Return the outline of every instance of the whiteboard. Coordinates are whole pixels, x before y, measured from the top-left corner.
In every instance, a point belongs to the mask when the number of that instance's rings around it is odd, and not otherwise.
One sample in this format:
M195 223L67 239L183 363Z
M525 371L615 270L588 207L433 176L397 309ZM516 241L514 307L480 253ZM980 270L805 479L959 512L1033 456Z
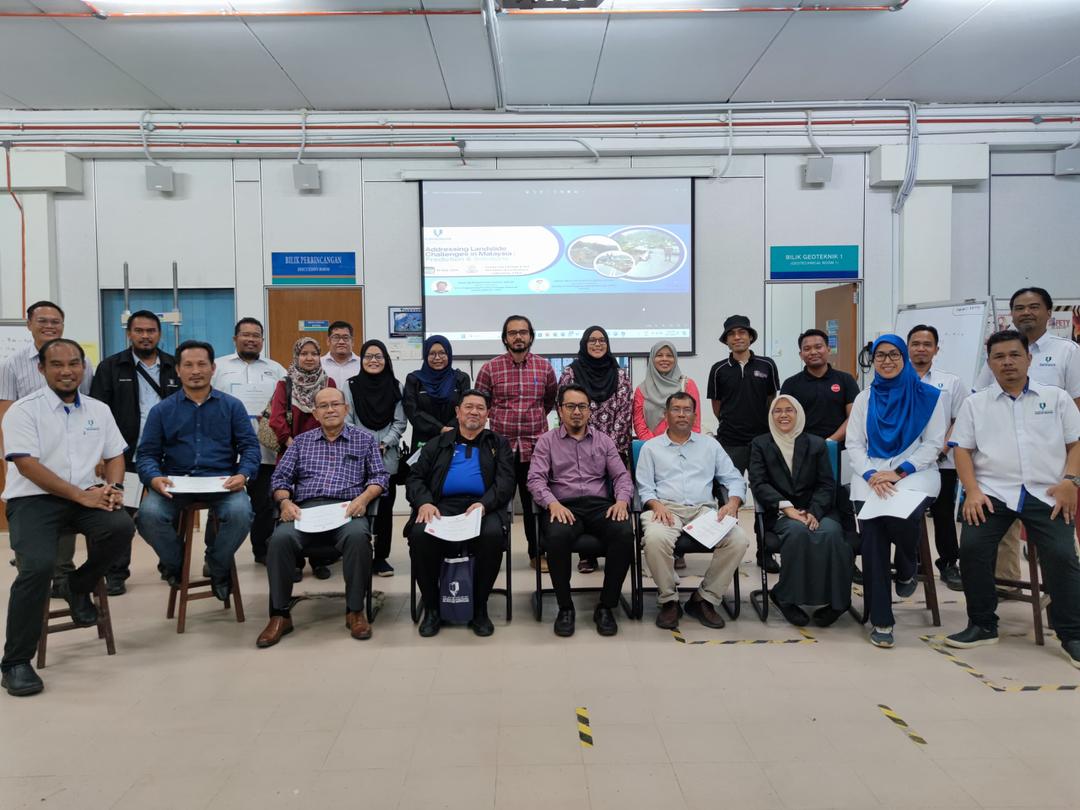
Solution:
M6 359L30 342L32 338L25 321L21 320L0 320L0 362Z
M933 325L939 331L939 352L933 364L936 368L956 374L968 389L972 388L976 376L984 361L984 343L990 321L988 301L968 301L915 305L899 309L896 316L895 333L904 339L912 327L919 324Z

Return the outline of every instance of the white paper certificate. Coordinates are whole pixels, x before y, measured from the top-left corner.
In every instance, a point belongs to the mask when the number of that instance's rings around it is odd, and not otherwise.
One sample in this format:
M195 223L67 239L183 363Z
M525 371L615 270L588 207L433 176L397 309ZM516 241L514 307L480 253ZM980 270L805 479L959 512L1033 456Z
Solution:
M878 517L889 516L901 518L908 518L922 502L929 497L925 492L911 489L898 489L892 495L884 498L879 497L872 489L868 494L863 506L857 517L862 520L867 520Z
M700 514L692 521L684 526L683 530L704 546L711 549L715 547L738 523L737 519L727 515L721 520L717 520L717 511L711 509Z
M442 517L434 519L425 526L425 533L430 534L447 541L458 542L470 540L479 536L480 532L483 510L478 508L469 513L450 517Z
M228 477L224 476L203 477L189 476L175 476L166 476L173 484L168 490L175 494L192 494L221 493L225 491L223 486Z
M127 472L124 476L123 506L131 508L138 508L140 504L144 488L136 472Z
M302 508L300 517L296 520L294 525L297 530L313 533L328 531L339 527L349 522L351 518L345 514L349 501L334 503L317 506Z
M254 417L259 416L263 411L268 409L276 386L276 382L262 382L258 383L233 383L228 393L240 400L243 404L248 415Z

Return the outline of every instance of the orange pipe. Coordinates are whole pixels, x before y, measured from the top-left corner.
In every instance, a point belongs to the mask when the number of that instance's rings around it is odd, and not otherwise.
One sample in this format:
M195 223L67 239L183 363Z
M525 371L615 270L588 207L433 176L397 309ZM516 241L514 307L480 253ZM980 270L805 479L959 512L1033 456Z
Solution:
M21 262L21 311L25 311L27 304L26 298L27 284L26 239L26 231L25 214L23 206L17 195L13 191L10 154L10 148L4 146L5 155L7 186L8 192L18 209L20 218Z
M365 16L479 16L482 11L469 9L401 9L371 10L325 10L313 11L291 10L237 11L233 10L174 12L100 12L96 8L94 12L0 12L0 18L40 18L45 19L64 18L113 20L150 19L256 18L263 17L336 17Z

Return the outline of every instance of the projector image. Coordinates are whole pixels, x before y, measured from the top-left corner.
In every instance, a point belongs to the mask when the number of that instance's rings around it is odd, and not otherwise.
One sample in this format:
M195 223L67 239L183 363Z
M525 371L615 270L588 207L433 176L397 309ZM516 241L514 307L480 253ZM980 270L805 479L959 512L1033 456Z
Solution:
M1080 147L1072 147L1055 152L1055 175L1061 176L1068 175L1076 175L1080 174Z

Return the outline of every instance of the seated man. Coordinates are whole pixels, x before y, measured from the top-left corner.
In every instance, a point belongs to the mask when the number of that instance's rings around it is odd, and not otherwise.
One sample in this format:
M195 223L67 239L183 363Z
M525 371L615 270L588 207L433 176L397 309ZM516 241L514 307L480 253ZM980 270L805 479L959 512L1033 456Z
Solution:
M598 633L605 636L616 635L618 628L612 610L618 606L623 582L629 568L633 551L633 529L628 514L633 492L632 480L611 438L589 426L590 401L584 387L570 383L559 390L557 404L562 426L540 436L533 452L528 474L528 488L535 502L549 513L541 522L551 581L557 598L558 612L553 631L560 636L572 636L575 628L575 615L570 586L572 545L582 534L589 533L606 546L603 590L593 616Z
M316 394L312 413L321 427L297 435L277 465L271 481L274 499L280 507L281 521L275 529L268 544L266 563L270 592L270 621L255 643L261 648L272 646L293 629L290 608L297 554L308 555L312 549L332 547L341 553L346 587L346 624L353 639L364 640L371 638L372 632L365 609L366 591L373 560L366 507L386 490L388 483L378 444L371 434L346 423L348 411L343 392L335 388L325 388ZM315 532L302 531L294 524L306 508L347 501L348 523L330 530Z
M666 433L648 440L641 449L636 468L636 479L644 509L642 516L645 556L657 588L660 611L655 624L664 629L676 629L681 614L674 568L674 549L683 527L704 511L717 508L717 519L729 516L736 518L745 493L744 480L720 443L706 435L691 433L697 404L688 393L678 392L667 398L665 416L668 426ZM716 610L750 543L740 527L736 526L714 547L710 564L699 588L686 603L684 610L708 627L723 628L725 622ZM727 488L728 500L719 509L713 493L714 482Z
M1018 331L1004 330L987 339L987 362L996 382L964 400L951 436L958 476L966 492L960 548L960 568L970 623L964 631L946 637L947 646L962 648L998 643L994 568L999 542L1017 518L1027 530L1028 542L1035 543L1052 606L1054 628L1071 663L1080 669L1080 563L1073 545L1072 526L1077 516L1077 489L1080 485L1080 411L1065 391L1057 387L1034 382L1029 376L1030 356L1027 337Z
M148 487L135 521L140 534L156 551L163 579L173 586L179 585L183 556L183 540L175 530L180 512L192 502L208 503L217 520L216 531L206 533L207 558L213 594L222 601L228 600L231 590L231 573L235 553L250 530L252 511L245 483L258 473L261 456L259 444L245 408L241 401L210 386L215 366L213 348L207 343L186 340L176 349L176 369L182 388L151 408L138 446L136 464L141 481ZM198 477L226 477L221 492L190 494L171 493L171 475Z
M3 493L18 573L11 586L7 618L7 636L2 663L2 686L14 697L42 692L43 684L30 663L39 641L61 534L76 531L87 536L87 561L58 584L70 607L72 623L82 627L97 623L97 611L89 595L99 579L130 543L135 527L122 507L125 441L106 404L78 394L84 371L84 352L76 342L58 337L43 344L38 354L38 365L46 386L16 401L5 414L2 425L7 460L11 463ZM105 486L95 476L95 467L104 458Z
M468 542L468 553L475 558L474 615L470 625L477 636L490 636L495 629L487 613L487 600L500 570L507 505L513 496L515 486L514 457L507 441L484 426L488 417L488 397L475 388L464 392L456 409L457 427L449 428L425 444L417 461L411 466L406 486L407 497L416 515L406 528L413 568L424 601L424 615L419 628L421 637L435 636L440 629L440 598L439 577L442 560L453 550L453 545L425 532L425 524L437 517L467 514L479 509L482 515L480 535Z

